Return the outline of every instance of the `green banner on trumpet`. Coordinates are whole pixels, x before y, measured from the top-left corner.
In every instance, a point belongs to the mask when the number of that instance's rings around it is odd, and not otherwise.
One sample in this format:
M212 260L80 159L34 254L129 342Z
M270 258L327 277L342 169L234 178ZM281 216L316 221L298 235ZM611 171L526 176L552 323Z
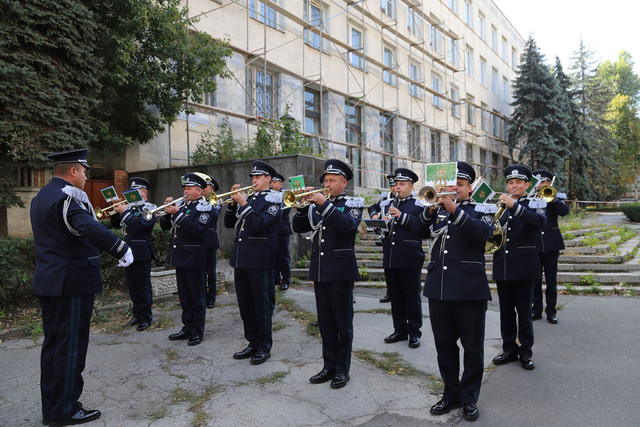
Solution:
M536 192L537 185L539 181L535 176L532 176L529 182L529 185L526 191L527 194L530 195Z
M437 189L447 186L455 185L457 176L457 162L449 162L447 163L441 163L425 164L425 178L426 184L434 187Z
M495 195L495 191L493 191L491 187L483 180L472 195L471 198L474 202L479 203L484 203L491 199Z
M119 198L115 189L114 186L110 186L100 190L107 203L118 200Z
M292 177L289 178L291 190L295 193L299 193L304 191L305 186L304 179L303 175L300 175Z
M144 200L139 190L140 189L132 189L134 190L129 190L122 193L124 197L130 205L138 204L142 202L144 202Z

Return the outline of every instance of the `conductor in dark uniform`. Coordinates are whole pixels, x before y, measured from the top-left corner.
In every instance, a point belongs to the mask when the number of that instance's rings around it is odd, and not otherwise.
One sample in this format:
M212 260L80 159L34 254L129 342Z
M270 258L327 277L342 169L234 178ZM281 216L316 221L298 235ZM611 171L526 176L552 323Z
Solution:
M380 219L386 215L389 206L396 193L396 186L395 177L392 173L386 176L390 191L382 193L378 201L370 206L367 210L370 218L373 219ZM379 301L382 303L387 303L391 301L388 286L386 293ZM380 240L376 241L376 245L383 246L384 231L380 238ZM380 232L378 228L375 232Z
M448 187L443 191L456 193L456 195L438 197L441 206L427 207L413 225L414 234L431 238L432 251L423 293L429 300L430 320L437 352L438 365L444 384L443 398L430 408L430 413L441 416L456 407L463 406L463 418L472 421L478 418L477 402L481 386L484 364L485 315L491 295L485 270L484 250L486 242L493 232L494 215L469 200L476 171L466 162L457 162L456 186ZM463 347L463 373L460 377L460 367L458 339Z
M170 341L188 340L188 346L194 346L200 344L203 340L206 312L205 281L205 272L207 267L206 250L207 246L206 237L212 217L212 205L202 198L202 192L206 185L205 181L199 176L193 173L187 173L181 178L184 191L184 201L180 206L172 205L173 197L166 198L164 204L170 204L164 208L165 215L161 215L160 224L162 229L172 231L172 237L168 255L168 264L176 267L176 277L179 298L182 309L182 319L183 327L180 331L169 336Z
M268 163L259 160L253 162L251 171L253 195L246 197L241 191L231 194L233 202L229 205L224 218L225 228L235 228L235 237L230 261L230 265L234 268L234 279L239 308L244 328L244 335L248 342L247 347L233 355L234 359L250 359L251 365L259 365L269 359L272 346L271 315L274 302L272 293L274 257L277 240L276 230L280 218L281 194L269 190L269 183L276 172ZM240 185L235 184L231 191L240 189Z
M207 268L205 273L206 295L206 307L210 309L215 307L215 303L217 294L217 276L216 272L217 268L217 250L219 247L219 239L217 233L217 224L221 209L219 200L212 208L211 213L211 219L209 223L209 227L205 238L207 250ZM205 180L206 186L203 191L203 196L207 201L209 196L219 190L219 186L216 180L210 176L199 172L194 172Z
M31 203L30 214L36 252L36 263L33 280L33 293L38 296L42 312L44 339L42 346L40 387L41 391L43 424L56 425L80 424L100 418L100 411L83 408L78 400L83 390L82 372L85 366L89 336L90 320L93 309L94 295L102 291L99 250L105 251L119 260L118 265L127 268L133 261L133 254L128 245L97 220L92 206L86 193L82 190L87 179L85 173L89 166L86 160L87 148L55 153L46 156L54 163L52 180L34 197Z
M147 191L151 188L151 184L145 179L138 177L130 177L129 186L131 190L139 190L143 200L125 206L121 204L114 207L117 213L110 217L111 227L121 227L123 238L132 249L134 257L134 261L125 271L130 297L133 304L133 316L124 326L137 326L137 331L144 331L149 327L152 320L152 291L150 277L150 271L152 256L152 233L156 220L155 216L148 220L142 215L144 208L152 210L157 206L147 201Z
M532 174L528 168L522 165L511 165L505 169L504 174L507 180L507 187L509 194L500 194L499 203L506 205L506 210L500 219L504 240L502 245L493 255L493 278L496 282L499 299L501 331L504 352L493 359L493 364L502 365L519 359L522 367L527 370L535 369L531 358L534 339L531 315L533 286L536 280L541 279L541 269L537 253L536 244L540 231L546 224L545 208L547 203L543 200L529 198L526 193Z
M297 209L293 219L293 230L299 233L312 232L312 245L310 259L309 279L314 281L318 323L322 338L322 349L324 365L321 371L309 379L311 383L316 384L331 381L331 388L340 388L345 386L349 380L349 374L353 336L353 295L354 281L359 279L354 247L355 237L362 217L363 199L344 196L347 183L353 176L352 170L340 160L330 159L325 162L325 171L319 180L329 192L327 199L321 192L311 194L306 198L312 205Z
M555 200L547 204L545 212L547 219L547 225L540 231L540 235L536 242L539 260L545 276L546 288L545 292L546 300L546 307L545 312L549 323L558 324L556 305L557 301L557 280L558 262L560 251L565 248L563 239L558 224L558 216L566 216L569 212L569 208L564 202L566 194L557 192ZM533 296L532 313L532 320L537 320L542 318L543 303L542 298L542 278L535 281ZM550 185L554 175L545 170L536 170L532 172L539 182L539 187Z
M398 168L395 172L396 194L389 205L387 214L383 218L390 221L388 233L383 241L383 265L388 291L391 297L391 309L394 329L393 333L383 340L387 343L393 343L409 339L409 348L418 348L420 344L422 322L421 281L421 272L424 259L424 253L422 249L422 239L415 236L411 231L412 223L422 214L423 206L413 195L414 183L418 181L418 177L413 171L403 168Z
M289 251L290 237L292 233L290 222L290 218L291 208L287 208L284 204L281 207L281 219L277 227L277 252L275 262L275 268L274 272L275 278L275 286L277 286L282 290L288 289L290 285L290 255ZM284 178L281 174L277 173L271 179L270 186L272 190L283 194L282 186Z

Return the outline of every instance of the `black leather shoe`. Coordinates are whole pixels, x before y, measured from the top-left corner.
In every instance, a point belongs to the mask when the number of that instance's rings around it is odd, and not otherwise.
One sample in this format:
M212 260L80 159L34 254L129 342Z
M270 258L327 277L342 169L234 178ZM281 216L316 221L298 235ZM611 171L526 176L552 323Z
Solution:
M538 314L540 313L536 314L532 314L532 319L533 321L537 320L542 319L542 314Z
M123 327L127 327L134 326L140 323L140 320L136 317L132 317L128 322L123 325Z
M445 414L449 412L453 409L460 407L460 401L449 401L442 399L430 408L430 413L434 415L441 415Z
M324 369L318 373L310 378L309 382L313 384L319 384L324 383L330 380L333 380L335 373Z
M279 288L279 289L283 291L288 289L289 287L289 283L282 283Z
M416 348L420 347L420 338L415 336L413 336L409 338L409 342L408 344L410 348Z
M180 332L169 335L169 340L175 341L182 340L186 340L191 338L191 335L181 330Z
M206 307L209 309L211 309L215 307L215 302L213 301L208 301Z
M507 363L517 361L519 356L515 353L511 353L505 352L493 358L493 363L496 365L502 365Z
M343 387L346 385L350 378L348 374L340 373L336 373L332 381L331 382L330 387L334 389L338 389Z
M407 340L408 339L407 335L400 335L399 333L395 332L390 335L389 336L384 338L384 342L387 343L395 343L401 341Z
M263 363L268 359L270 358L270 354L269 352L261 351L257 351L250 361L250 364L254 365L258 365Z
M192 346L199 345L202 341L202 337L197 335L192 337L191 337L188 342L188 346Z
M479 412L477 408L476 404L471 403L469 404L464 404L463 407L463 418L466 420L471 421L475 421L479 416Z
M63 420L57 421L49 420L49 426L61 426L81 424L89 422L97 419L101 416L101 412L97 410L90 410L80 409L71 418Z
M233 358L238 360L250 358L254 356L256 352L256 349L252 347L248 346L246 348L239 352L237 352L233 354Z
M150 321L148 321L144 320L146 321L141 321L138 325L136 329L138 330L136 331L143 331L150 327Z
M557 324L558 322L558 318L555 316L547 316L547 321L551 324Z
M378 300L380 301L378 302L383 303L387 303L391 302L391 298L388 294Z
M533 361L529 358L524 356L520 356L520 362L523 369L528 370L533 370L535 367Z

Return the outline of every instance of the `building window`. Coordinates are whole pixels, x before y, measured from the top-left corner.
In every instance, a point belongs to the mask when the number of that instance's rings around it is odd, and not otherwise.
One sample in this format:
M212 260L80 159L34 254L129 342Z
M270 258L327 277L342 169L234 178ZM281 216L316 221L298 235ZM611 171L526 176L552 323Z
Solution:
M410 63L410 67L409 72L410 78L412 81L421 82L422 80L419 65L414 63ZM411 95L418 98L422 98L422 88L418 85L414 83L410 83L410 91Z
M494 137L499 138L500 138L501 134L500 118L499 114L501 114L497 111L495 109L492 115L492 133Z
M480 148L479 152L480 156L479 163L482 168L486 171L486 167L488 166L487 157L487 150L483 148Z
M460 93L458 87L452 85L450 90L451 104L451 114L453 117L460 118Z
M393 173L395 166L394 150L393 131L393 114L382 113L379 115L380 129L380 135L382 150L391 155L383 155L382 160L382 169L384 174L388 174ZM382 186L385 186L385 178L382 174Z
M465 64L466 74L471 77L473 77L474 73L474 69L473 64L474 66L473 50L470 46L466 46L465 55Z
M492 91L495 95L499 95L498 77L498 73L497 69L493 68L492 69L492 78L491 83Z
M511 55L512 57L511 61L512 63L512 67L515 71L517 68L518 63L517 56L517 52L515 48L513 46Z
M498 37L497 28L494 26L492 26L491 29L491 43L492 49L496 52L498 52Z
M203 104L208 106L215 107L216 103L215 92L210 92L212 93L208 93L204 94L203 100Z
M385 46L383 49L383 63L387 69L383 70L383 78L385 82L391 85L396 85L396 77L393 70L395 67L395 52L389 47Z
M382 13L389 17L390 18L395 19L396 14L395 11L395 0L380 0L381 9Z
M409 153L409 157L417 160L421 160L421 155L420 132L420 126L416 123L407 123L407 134Z
M486 19L483 13L479 11L478 18L478 32L481 39L486 41Z
M251 115L255 115L259 117L271 117L276 115L274 109L275 103L274 74L270 72L264 73L264 70L251 67L247 67L248 88L250 88L249 97L249 110Z
M448 52L449 60L452 64L457 66L459 63L458 42L456 39L450 38L448 36L447 40L448 44Z
M468 94L467 95L467 123L471 125L475 125L475 114L474 97Z
M488 109L488 105L482 101L481 106L481 127L482 131L488 132L489 125L488 124L489 119L488 118L488 114L489 114L487 110Z
M506 38L504 37L502 37L502 47L501 45L502 51L502 57L504 61L508 63L508 42Z
M473 13L472 2L469 0L465 0L465 23L471 28L473 28Z
M496 153L492 153L492 165L493 169L492 169L494 176L498 177L499 175L499 166L500 168L499 155Z
M357 147L349 147L347 150L347 160L352 165L354 174L354 185L359 187L362 183L362 167L361 150L359 147L361 144L361 106L345 103L345 116L346 120L345 127L346 142L359 146Z
M307 0L305 0L304 15L304 20L317 29L320 29L322 22L322 10L320 6L314 2ZM309 30L305 30L304 35L304 39L306 44L316 49L321 49L322 43L320 34L315 33Z
M479 66L480 64L479 71L479 77L480 83L484 86L486 86L486 61L484 58L480 57Z
M438 76L434 75L432 79L433 84L432 88L435 93L441 93L440 86L440 79ZM435 94L433 96L433 105L438 108L442 108L441 103L441 97Z
M430 42L432 49L438 53L442 53L443 45L443 35L441 30L436 26L432 24L430 34Z
M358 29L351 27L351 38L350 43L354 51L355 52L349 52L350 60L350 64L360 69L363 69L364 63L363 57L364 53L364 47L363 43L362 32Z
M431 162L436 163L441 162L441 134L438 132L431 131Z
M455 13L457 14L458 12L458 0L448 0L448 5L451 10Z
M507 78L503 77L503 98L505 102L509 102L509 83Z
M466 163L467 161L470 165L471 164L474 162L473 153L473 146L471 143L467 143L466 146Z
M453 135L449 135L449 159L448 161L452 162L456 160L457 155L457 151L459 142L458 138L454 137Z
M251 18L257 20L262 23L265 23L272 28L276 28L276 13L274 9L270 7L265 6L264 2L257 0L249 0L249 13Z
M321 125L320 98L320 93L314 90L305 87L305 111L304 132L308 134L314 135L314 137L307 137L307 145L313 148L313 152L321 152L321 145L318 137L320 133Z
M414 35L420 38L424 37L423 36L423 30L422 32L423 22L422 18L420 15L420 11L413 8L407 5L407 26L409 31Z

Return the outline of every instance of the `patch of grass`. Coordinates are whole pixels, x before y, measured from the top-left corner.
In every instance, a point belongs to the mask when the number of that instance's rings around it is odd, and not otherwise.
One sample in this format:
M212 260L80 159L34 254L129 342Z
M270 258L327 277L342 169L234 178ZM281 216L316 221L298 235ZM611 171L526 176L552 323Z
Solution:
M165 418L168 412L168 408L163 408L148 414L147 418L151 421L154 421L159 420Z
M288 327L288 325L282 322L275 322L273 323L272 324L272 331L278 331Z
M356 350L353 354L365 361L370 363L386 372L390 375L403 375L407 376L412 375L418 376L419 375L425 375L425 373L404 362L398 352L387 352L379 353L368 350Z
M294 268L304 268L308 266L310 258L310 250L307 250L307 251L304 256L300 257L296 262L294 266L296 267Z
M387 308L381 308L377 309L357 310L355 310L355 313L361 313L380 314L384 314L391 315L391 309Z
M575 238L575 235L573 233L567 232L563 235L564 240L571 240Z
M208 423L208 415L203 410L203 406L211 397L211 396L217 392L218 388L217 386L207 386L203 392L199 393L195 392L191 392L180 387L174 389L171 394L172 402L177 403L185 402L189 403L189 411L195 414L190 424L193 426L206 426Z
M360 280L367 280L369 277L369 268L366 266L360 266L359 265L358 270L360 276Z
M598 284L595 280L594 276L592 274L588 274L586 275L581 275L580 278L579 284L582 286L591 286L598 285Z
M268 383L272 383L276 382L280 380L289 374L289 372L287 371L277 371L265 376L259 377L256 379L257 383L263 385Z
M166 351L166 355L168 360L173 361L177 360L179 357L178 352L174 350L170 349Z
M587 294L602 295L602 289L601 289L599 284L595 283L593 284L584 290L584 293Z
M564 307L564 305L562 304L558 305L557 304L556 308L558 311L562 310Z
M285 292L277 290L276 293L276 303L289 312L296 321L306 326L306 333L311 336L319 336L319 329L317 325L317 316L310 312L301 309L295 304L294 300L284 296Z
M566 290L564 291L566 294L575 295L579 294L579 292L573 284L569 283L565 283Z
M146 388L144 384L139 382L136 384L136 388L139 390L142 390Z

